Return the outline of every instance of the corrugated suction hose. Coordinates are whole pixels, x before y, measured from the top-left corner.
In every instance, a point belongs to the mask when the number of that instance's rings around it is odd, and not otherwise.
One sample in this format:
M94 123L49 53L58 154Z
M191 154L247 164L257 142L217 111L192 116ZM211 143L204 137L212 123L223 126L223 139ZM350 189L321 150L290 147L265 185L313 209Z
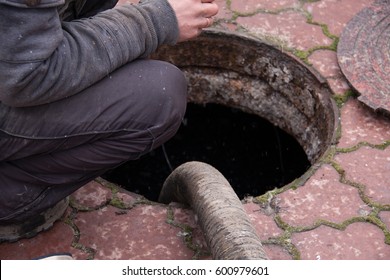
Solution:
M188 162L179 166L169 175L164 184L160 194L159 201L167 204L174 201L189 205L198 217L198 221L202 229L214 259L224 260L253 259L268 259L262 246L261 242L242 205L239 199L227 180L219 171L210 165L200 162Z

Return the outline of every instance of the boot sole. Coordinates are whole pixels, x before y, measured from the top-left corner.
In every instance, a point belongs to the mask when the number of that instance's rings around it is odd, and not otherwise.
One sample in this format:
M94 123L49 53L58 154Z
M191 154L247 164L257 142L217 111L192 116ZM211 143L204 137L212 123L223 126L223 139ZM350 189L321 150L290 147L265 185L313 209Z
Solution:
M38 217L35 217L23 223L19 224L0 226L0 242L15 242L23 238L31 238L35 236L40 232L45 231L49 229L53 226L55 222L61 218L66 210L69 204L69 198L66 198L50 208L41 213Z

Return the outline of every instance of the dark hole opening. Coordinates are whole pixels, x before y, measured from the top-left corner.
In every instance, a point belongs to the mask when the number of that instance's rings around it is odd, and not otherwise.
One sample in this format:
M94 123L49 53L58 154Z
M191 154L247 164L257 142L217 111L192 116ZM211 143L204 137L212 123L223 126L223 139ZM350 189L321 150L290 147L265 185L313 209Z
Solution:
M248 195L255 196L263 194L269 190L286 185L303 174L309 168L310 163L303 149L293 137L264 119L256 115L245 113L240 110L216 104L198 105L189 102L185 118L177 134L163 146L135 161L128 162L113 170L106 173L103 177L108 180L117 184L130 191L141 194L150 200L156 201L164 181L171 172L170 167L175 168L185 162L196 160L210 164L219 170L231 184L240 199Z

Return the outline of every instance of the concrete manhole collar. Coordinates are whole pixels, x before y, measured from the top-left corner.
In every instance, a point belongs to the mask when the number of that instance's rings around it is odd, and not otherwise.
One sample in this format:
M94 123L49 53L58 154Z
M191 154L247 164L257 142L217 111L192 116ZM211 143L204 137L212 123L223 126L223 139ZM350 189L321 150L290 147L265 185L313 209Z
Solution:
M234 33L214 30L208 30L195 40L178 44L173 47L163 46L152 58L168 61L176 65L186 74L189 84L189 102L201 104L214 103L236 108L248 113L254 114L266 119L291 135L300 143L312 164L318 160L335 140L335 131L338 120L338 112L331 97L331 92L327 84L313 71L288 54L284 53L275 47L255 38Z

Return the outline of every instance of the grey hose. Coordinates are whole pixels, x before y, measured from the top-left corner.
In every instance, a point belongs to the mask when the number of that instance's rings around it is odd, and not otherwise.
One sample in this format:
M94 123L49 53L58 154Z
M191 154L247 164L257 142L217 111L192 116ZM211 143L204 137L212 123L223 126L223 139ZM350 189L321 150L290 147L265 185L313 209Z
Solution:
M194 211L198 217L198 221L204 233L214 259L232 260L245 259L268 259L262 246L261 242L246 213L239 199L229 183L221 173L213 167L205 163L197 162L187 162L176 168L165 181L159 197L159 201L166 204L175 201L189 205Z

